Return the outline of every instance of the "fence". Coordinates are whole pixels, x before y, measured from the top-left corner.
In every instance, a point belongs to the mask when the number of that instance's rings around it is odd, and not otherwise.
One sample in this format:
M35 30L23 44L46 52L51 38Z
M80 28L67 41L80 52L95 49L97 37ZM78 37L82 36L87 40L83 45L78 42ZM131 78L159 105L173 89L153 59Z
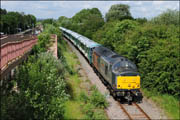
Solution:
M21 57L32 48L32 46L36 44L37 40L37 37L30 37L32 38L20 41L8 42L2 45L1 48L1 59L0 57L1 61L0 68L2 70L7 67L9 63L11 63L15 60L20 58Z

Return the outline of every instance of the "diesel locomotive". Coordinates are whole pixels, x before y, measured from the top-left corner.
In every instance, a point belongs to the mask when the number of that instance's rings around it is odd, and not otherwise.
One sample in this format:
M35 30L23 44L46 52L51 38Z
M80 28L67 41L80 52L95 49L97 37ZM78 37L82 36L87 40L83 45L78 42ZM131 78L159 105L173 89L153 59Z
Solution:
M111 95L115 98L121 100L127 100L128 103L132 102L142 102L142 98L143 98L142 94L140 91L140 76L137 69L136 65L132 62L126 58L122 56L117 54L109 49L89 39L88 38L77 33L62 27L59 28L62 32L64 37L68 39L73 43L75 47L79 49L79 50L87 60L89 63L93 68L96 73L107 87L109 90Z

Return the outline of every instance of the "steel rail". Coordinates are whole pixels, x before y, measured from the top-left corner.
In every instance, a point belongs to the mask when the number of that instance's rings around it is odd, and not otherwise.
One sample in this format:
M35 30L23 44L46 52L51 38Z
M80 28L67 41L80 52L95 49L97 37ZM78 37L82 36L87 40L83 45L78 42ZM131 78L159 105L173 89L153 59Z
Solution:
M144 111L138 104L134 103L133 103L145 116L145 118L146 116L148 120L152 120L151 119Z
M134 120L133 119L127 111L123 106L122 104L118 102L119 105L123 111L128 117L130 120Z
M123 111L127 116L130 120L134 120L133 119L133 117L134 116L129 113L128 112L124 106L122 106L124 105L118 102L119 105ZM137 109L142 113L144 114L142 114L145 118L144 119L148 118L146 119L151 120L151 119L144 111L140 106L135 103L134 103L131 105L136 106ZM136 118L134 118L134 119L138 119Z

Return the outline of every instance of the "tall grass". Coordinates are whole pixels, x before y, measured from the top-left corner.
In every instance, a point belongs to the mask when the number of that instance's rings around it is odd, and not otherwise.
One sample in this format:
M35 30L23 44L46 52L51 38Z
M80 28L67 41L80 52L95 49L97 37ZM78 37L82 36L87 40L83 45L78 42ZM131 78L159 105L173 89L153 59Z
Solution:
M166 114L170 119L180 119L180 101L176 98L171 95L165 94L158 94L152 91L148 91L147 89L144 89L142 90L145 96L152 99L159 107L160 105L160 108L162 108Z
M105 113L104 109L100 108L98 108L91 103L90 102L87 106L86 104L82 98L81 94L84 93L84 96L88 96L88 92L87 89L81 87L81 84L84 82L89 82L87 81L83 81L79 73L78 72L77 67L80 63L77 58L77 56L73 52L69 50L68 46L64 40L60 40L60 43L58 43L58 51L59 57L63 58L63 62L66 67L65 68L66 73L65 73L68 89L70 96L70 100L68 100L65 104L65 111L64 118L67 119L96 119L101 118L107 119L107 117L105 114ZM100 98L103 98L102 96L99 92L97 96L101 96ZM97 98L99 98L99 97L94 96ZM90 98L89 96L88 99ZM88 114L91 113L93 114Z

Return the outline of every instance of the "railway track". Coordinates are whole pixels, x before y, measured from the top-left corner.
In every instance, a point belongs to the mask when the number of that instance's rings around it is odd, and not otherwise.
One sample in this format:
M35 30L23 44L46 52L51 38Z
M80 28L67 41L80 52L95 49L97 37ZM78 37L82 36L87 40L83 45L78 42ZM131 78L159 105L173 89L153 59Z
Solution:
M138 104L134 103L132 103L132 105L125 104L121 104L119 101L118 104L120 107L130 120L135 120L139 119L137 120L142 119L151 120L151 119L144 111Z

